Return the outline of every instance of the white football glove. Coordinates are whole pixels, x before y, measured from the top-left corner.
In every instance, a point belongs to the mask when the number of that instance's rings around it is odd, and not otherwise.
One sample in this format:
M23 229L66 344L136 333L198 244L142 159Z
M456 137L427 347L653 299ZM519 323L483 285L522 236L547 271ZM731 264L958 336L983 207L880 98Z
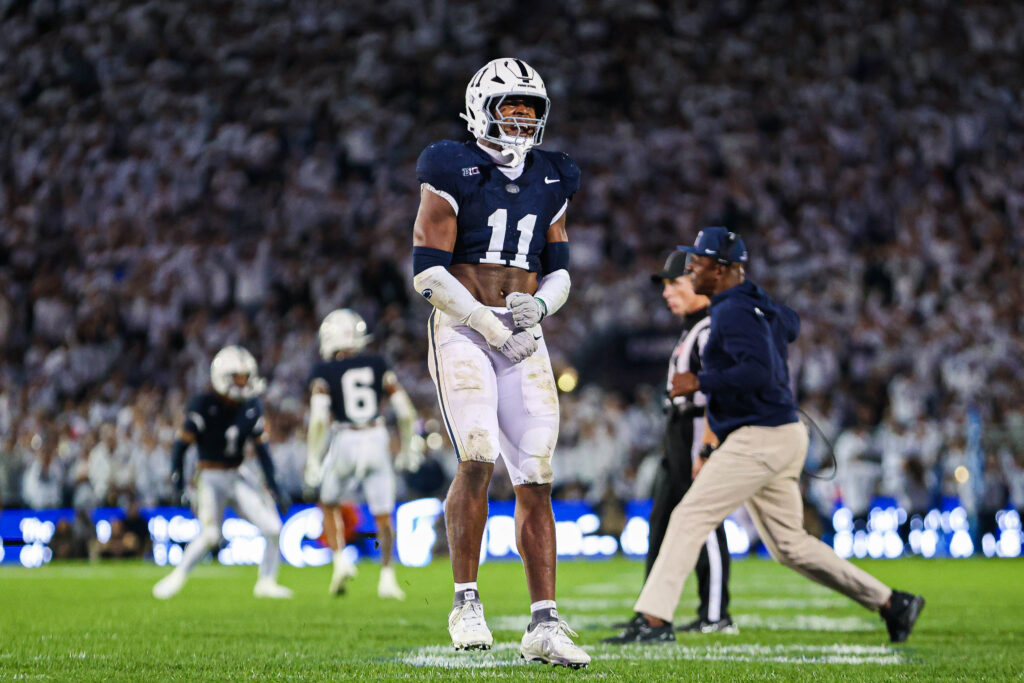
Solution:
M418 470L424 459L425 447L425 440L420 435L414 435L408 444L403 444L402 448L395 459L395 468L400 471L414 472Z
M529 294L521 292L513 292L506 296L506 307L512 312L515 325L520 329L526 329L538 325L546 313L546 309L542 301Z
M537 340L529 330L521 330L510 337L500 349L501 353L514 363L521 362L533 354L538 348Z

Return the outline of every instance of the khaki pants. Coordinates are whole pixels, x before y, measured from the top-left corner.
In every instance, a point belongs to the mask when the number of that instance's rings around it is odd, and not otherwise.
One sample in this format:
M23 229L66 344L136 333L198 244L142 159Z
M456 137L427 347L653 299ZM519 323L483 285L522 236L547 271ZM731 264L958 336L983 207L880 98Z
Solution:
M798 482L806 456L808 441L806 427L797 422L775 427L744 426L730 434L705 465L685 496L672 512L662 547L633 609L638 612L672 622L685 580L695 566L702 546L710 532L723 521L732 510L745 502L763 540L774 559L811 579L849 597L869 609L876 610L890 598L891 589L865 571L838 557L829 546L806 532L803 527L803 507Z

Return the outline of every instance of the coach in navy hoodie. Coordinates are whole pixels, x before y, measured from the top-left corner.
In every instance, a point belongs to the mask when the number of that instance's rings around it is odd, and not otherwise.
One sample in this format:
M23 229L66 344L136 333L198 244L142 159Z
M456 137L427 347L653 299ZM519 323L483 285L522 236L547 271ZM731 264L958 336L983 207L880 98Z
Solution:
M720 442L739 427L750 425L773 427L797 422L796 407L789 384L787 345L796 339L800 328L799 316L790 308L775 302L756 284L745 281L712 296L711 302L711 327L703 358L703 370L698 376L699 388L710 397L708 416L711 429Z
M739 505L745 503L767 548L775 559L807 577L845 595L869 609L880 612L893 642L905 641L925 603L922 597L892 589L860 568L837 556L830 547L803 529L803 506L798 482L806 456L809 434L797 417L797 407L789 386L788 346L799 334L799 318L793 310L772 300L759 286L745 280L746 248L740 237L721 226L701 230L693 247L679 247L690 254L687 270L697 293L712 297L710 333L703 354L703 369L698 376L687 372L674 384L673 395L685 395L701 389L708 397L707 420L720 445L705 463L687 494L673 511L662 547L635 605L636 616L621 635L607 640L615 643L675 640L671 624L686 577L694 568L704 539Z

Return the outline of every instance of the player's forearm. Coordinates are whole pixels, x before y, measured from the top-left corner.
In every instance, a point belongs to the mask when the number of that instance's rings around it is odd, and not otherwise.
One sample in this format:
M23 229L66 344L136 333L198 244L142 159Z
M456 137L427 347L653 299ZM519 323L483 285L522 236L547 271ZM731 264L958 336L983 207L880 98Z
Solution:
M255 450L259 464L265 478L266 484L270 491L276 493L278 489L275 476L275 468L267 444L261 441L257 441L255 445Z
M314 393L311 398L309 423L307 430L307 469L311 466L315 467L319 465L324 452L330 417L330 399L328 394L322 393Z
M323 422L313 422L311 421L307 429L306 450L307 448L307 463L319 464L323 454L327 431L327 424Z
M542 302L545 310L544 317L552 315L558 311L567 301L571 286L571 281L568 271L563 268L544 276L534 297Z
M447 270L452 253L424 247L414 247L414 285L420 294L439 310L479 332L492 347L500 348L513 333L495 315L475 298L472 293Z
M184 466L184 458L188 445L185 441L178 439L173 442L171 453L171 476L172 482L179 490L184 488L183 474Z
M415 434L414 432L417 415L414 407L407 393L403 389L398 389L390 396L390 400L395 413L401 440L403 447L407 447L411 442Z

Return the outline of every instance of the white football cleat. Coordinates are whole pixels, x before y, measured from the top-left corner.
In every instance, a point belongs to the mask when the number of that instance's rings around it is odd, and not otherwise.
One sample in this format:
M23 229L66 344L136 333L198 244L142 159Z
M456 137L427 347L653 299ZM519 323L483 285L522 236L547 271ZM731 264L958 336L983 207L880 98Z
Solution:
M522 657L529 661L539 661L558 666L564 666L576 669L585 667L591 662L591 657L570 639L579 636L567 624L564 620L541 622L525 632L521 642L520 651Z
M493 636L485 622L483 605L478 601L468 601L454 608L449 615L449 631L455 650L489 650L493 643Z
M266 578L258 580L254 587L253 595L258 598L287 599L294 597L291 589L280 585L273 579Z
M165 600L170 598L177 594L185 584L186 577L184 573L178 570L174 570L155 585L152 590L152 594L154 598Z
M391 566L381 567L380 576L378 586L378 597L384 599L390 599L405 600L405 594L398 584L394 570Z
M347 581L358 576L358 571L355 565L345 560L335 559L331 580L329 586L329 594L334 595L340 595L344 593Z

